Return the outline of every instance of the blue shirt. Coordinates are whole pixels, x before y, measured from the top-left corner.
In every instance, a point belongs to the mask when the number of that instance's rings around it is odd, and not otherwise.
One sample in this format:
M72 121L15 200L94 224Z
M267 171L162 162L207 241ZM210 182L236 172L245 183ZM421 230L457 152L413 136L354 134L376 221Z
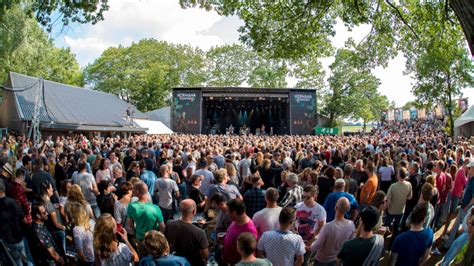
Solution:
M154 185L157 179L157 177L154 172L146 170L144 170L140 177L140 178L148 187L148 191L151 197L152 199L153 197L154 189Z
M467 187L466 187L463 198L462 197L461 207L464 208L468 205L472 198L474 198L474 177L471 177L468 181Z
M351 210L355 210L359 208L359 206L354 196L353 195L346 192L334 192L330 194L329 194L324 203L324 207L327 213L326 223L327 222L331 222L335 217L335 207L338 200L342 197L346 197L349 201L351 208ZM345 215L348 220L350 217L350 211L345 214Z
M432 228L426 228L421 231L417 232L411 230L401 234L396 238L392 247L392 252L398 254L397 259L396 265L406 266L417 265L419 261L423 256L426 250L432 246L434 234Z
M139 265L140 266L190 266L190 263L183 257L172 255L166 255L168 256L164 256L157 258L152 258L151 256L147 256L141 259Z

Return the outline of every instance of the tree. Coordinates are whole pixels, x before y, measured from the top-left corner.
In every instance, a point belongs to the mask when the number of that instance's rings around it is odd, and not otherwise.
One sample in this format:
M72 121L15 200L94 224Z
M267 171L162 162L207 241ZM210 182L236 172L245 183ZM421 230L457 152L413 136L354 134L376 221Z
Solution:
M297 1L246 1L224 0L209 1L205 0L180 0L180 4L184 8L194 7L198 6L209 10L213 9L222 15L237 15L244 21L244 25L239 29L241 41L259 51L272 51L272 56L287 58L299 58L314 51L318 52L320 57L325 55L331 48L329 37L334 35L334 26L339 18L349 29L362 24L372 24L372 29L364 40L365 48L372 48L372 55L369 59L378 59L383 65L387 59L394 55L396 50L405 44L394 40L409 39L416 40L425 32L414 30L412 26L413 20L419 19L413 14L412 3L428 9L434 7L442 11L441 17L445 20L457 25L461 24L474 55L474 2L467 0L426 1L392 1L388 0L366 1ZM378 45L370 46L371 42ZM454 12L459 21L454 18ZM429 22L430 18L424 22Z
M206 85L213 86L239 86L247 80L250 67L251 55L247 49L240 45L225 45L223 46L212 47L206 54L206 72L208 80Z
M330 126L336 126L343 118L362 119L365 124L371 121L378 120L381 116L382 112L389 106L388 99L378 93L377 89L381 82L368 70L359 68L357 55L354 51L346 49L339 49L336 54L335 61L330 67L331 71L331 75L328 80L329 86L329 90L323 91L323 104L322 113L328 116L330 120Z
M450 23L442 18L443 11L435 7L422 9L418 5L411 8L416 11L416 16L420 18L420 21L413 24L414 29L433 34L430 38L427 33L419 42L413 43L414 48L406 50L407 60L407 68L406 72L414 75L416 81L413 88L413 92L417 97L418 101L429 106L433 103L440 103L448 109L448 119L449 131L451 135L454 134L453 99L460 94L462 88L474 87L474 66L468 55L465 45L465 41L460 30L459 25ZM430 23L421 23L431 17ZM421 45L425 43L430 45Z
M68 26L70 22L81 23L90 23L95 24L104 19L103 13L109 9L108 0L69 1L55 1L9 0L4 1L0 1L0 23L5 22L4 17L9 10L16 8L21 8L28 17L35 17L36 20L50 32L59 19L64 26ZM57 17L53 21L53 15Z
M82 75L78 64L74 54L67 48L58 48L54 46L53 42L39 26L35 20L27 17L20 7L13 7L4 13L4 21L0 27L0 62L0 82L4 83L9 72L12 71L32 76L39 76L49 80L72 85L82 86Z
M85 70L85 79L88 86L94 89L116 94L122 99L133 102L139 110L148 111L165 106L170 97L171 88L180 86L193 87L202 85L205 81L205 76L203 72L204 64L204 54L201 50L185 45L176 45L152 39L145 39L128 47L109 48L93 63L87 66Z
M289 71L287 64L284 60L272 59L265 53L252 53L251 67L250 72L248 75L247 83L252 87L282 88L287 87L286 76L288 75Z
M296 78L298 80L295 86L296 88L307 89L313 89L320 90L324 88L325 83L324 79L326 74L320 61L313 55L308 55L305 60L295 60L291 65L292 68L290 73L292 77Z

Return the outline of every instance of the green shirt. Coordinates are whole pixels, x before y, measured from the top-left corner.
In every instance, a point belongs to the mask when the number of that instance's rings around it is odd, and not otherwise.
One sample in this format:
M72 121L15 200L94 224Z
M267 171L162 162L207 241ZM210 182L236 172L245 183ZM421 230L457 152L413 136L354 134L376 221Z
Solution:
M362 265L369 254L371 250L375 243L375 236L368 239L361 238L359 237L345 242L339 253L337 257L342 260L344 265Z
M133 219L135 227L135 235L139 241L143 240L146 232L150 230L159 230L159 224L164 221L161 210L158 206L151 203L145 203L136 201L138 202L131 202L128 206L127 213L129 218Z
M256 260L252 262L240 262L235 265L237 266L271 266L274 265L267 259L256 258Z

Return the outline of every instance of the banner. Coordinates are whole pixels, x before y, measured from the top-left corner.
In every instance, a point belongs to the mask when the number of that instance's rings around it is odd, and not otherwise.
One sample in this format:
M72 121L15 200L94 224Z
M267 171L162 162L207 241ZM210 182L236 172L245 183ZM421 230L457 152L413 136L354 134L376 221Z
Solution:
M393 110L388 110L387 115L387 120L389 121L393 121L395 119L394 110L392 109Z
M290 134L297 135L303 135L312 134L313 130L317 123L316 114L316 96L314 91L290 90Z
M174 91L173 94L172 115L171 119L172 129L174 132L185 133L199 134L201 130L201 103L202 99L201 95L201 91Z
M416 119L417 117L417 109L415 108L411 108L410 111L410 119Z
M410 111L408 110L403 110L402 113L402 119L405 120L409 120L410 118Z
M325 135L323 134L332 135L338 135L339 131L339 129L337 128L329 128L319 127L315 127L315 131L316 135Z

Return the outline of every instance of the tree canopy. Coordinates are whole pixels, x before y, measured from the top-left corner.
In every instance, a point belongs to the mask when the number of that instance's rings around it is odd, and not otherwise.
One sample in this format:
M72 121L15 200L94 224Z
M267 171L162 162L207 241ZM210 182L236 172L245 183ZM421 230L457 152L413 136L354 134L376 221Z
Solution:
M0 62L0 82L5 82L8 72L12 71L33 76L40 76L46 79L73 85L82 85L82 74L74 54L67 48L58 48L54 46L53 42L39 26L36 20L29 18L18 5L4 12L3 21L0 27Z
M12 0L8 0L4 1L0 1L0 22L4 21L4 17L8 11L14 8L21 7L24 12L28 17L36 19L40 25L51 31L55 23L60 21L63 26L67 26L71 23L90 23L94 24L104 19L103 13L108 10L109 7L108 0L69 1L54 1Z

